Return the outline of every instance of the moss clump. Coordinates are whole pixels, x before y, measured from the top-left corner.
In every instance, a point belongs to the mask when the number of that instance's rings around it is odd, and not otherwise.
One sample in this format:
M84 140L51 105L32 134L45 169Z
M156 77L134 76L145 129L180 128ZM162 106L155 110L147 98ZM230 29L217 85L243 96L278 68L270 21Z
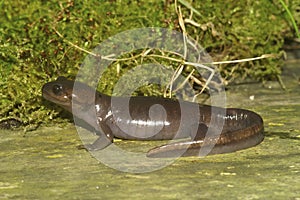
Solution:
M55 32L56 29L67 40L85 49L90 50L109 37L126 30L143 27L166 27L171 29L180 30L178 18L173 1L158 2L154 1L76 1L71 0L65 1L30 1L26 0L21 2L2 2L0 6L2 13L0 20L0 68L1 72L0 77L1 96L0 111L0 121L12 118L19 120L25 125L33 125L61 121L58 117L58 109L54 110L41 97L41 88L44 83L54 79L60 75L74 78L86 54L70 45ZM225 1L211 1L194 2L189 4L185 1L176 2L181 8L187 34L198 41L212 56L215 61L226 60L232 60L260 56L264 54L279 54L286 37L293 38L293 29L286 13L279 1ZM280 74L282 63L281 58L277 58L233 64L220 65L219 68L226 81L232 82L250 77L254 79L261 80L273 78ZM113 85L119 77L115 71L110 71L100 86L107 93L111 93ZM287 5L294 17L299 23L299 6L296 1L291 0ZM126 62L119 73L124 73L131 62ZM198 11L191 16L191 9ZM117 70L113 66L111 70Z

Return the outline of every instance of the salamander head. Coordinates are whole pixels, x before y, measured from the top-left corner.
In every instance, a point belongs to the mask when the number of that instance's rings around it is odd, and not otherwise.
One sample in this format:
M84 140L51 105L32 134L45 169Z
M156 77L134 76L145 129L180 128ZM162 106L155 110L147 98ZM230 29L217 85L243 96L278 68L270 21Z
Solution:
M62 76L57 78L57 80L45 84L42 89L42 94L44 98L50 101L59 105L67 110L71 112L72 110L72 104L80 107L89 104L96 102L91 98L95 93L95 90L94 90L90 87L84 84L80 83L76 83L76 94L73 93L73 91L74 81L68 80L64 77L63 78Z

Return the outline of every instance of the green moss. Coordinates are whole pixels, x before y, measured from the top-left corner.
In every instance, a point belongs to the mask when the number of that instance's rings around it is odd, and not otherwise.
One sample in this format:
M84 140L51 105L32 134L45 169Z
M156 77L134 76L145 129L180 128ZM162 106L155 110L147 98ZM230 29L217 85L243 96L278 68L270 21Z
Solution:
M178 20L173 1L100 1L96 0L86 1L27 1L18 2L10 2L2 1L0 7L2 14L0 18L0 85L1 89L0 120L15 118L23 122L26 126L31 125L35 126L42 123L55 123L63 120L57 117L61 114L61 109L53 109L53 105L41 98L41 88L43 84L61 75L74 78L80 66L87 54L71 46L66 40L85 49L90 50L109 37L126 30L142 27L165 27L180 31ZM284 7L278 1L252 1L248 0L238 1L216 1L211 0L200 3L183 1L177 2L181 7L184 19L189 18L191 9L198 10L191 19L201 26L199 27L186 23L186 29L189 36L198 40L200 44L206 48L215 61L240 59L258 56L265 54L279 54L285 38L290 38L294 37L293 25ZM281 71L282 61L277 58L233 64L223 64L218 67L226 80L230 82L239 81L246 78L261 80L271 79L277 76ZM136 61L117 62L105 74L99 87L104 92L110 94L120 75L130 69ZM299 23L299 5L294 1L289 1L286 5L293 16ZM162 89L154 85L151 89L147 86L137 94L144 93L158 95L162 93ZM163 64L176 67L178 65L162 60ZM120 74L116 73L116 64L121 66ZM55 30L62 34L63 38L58 35Z

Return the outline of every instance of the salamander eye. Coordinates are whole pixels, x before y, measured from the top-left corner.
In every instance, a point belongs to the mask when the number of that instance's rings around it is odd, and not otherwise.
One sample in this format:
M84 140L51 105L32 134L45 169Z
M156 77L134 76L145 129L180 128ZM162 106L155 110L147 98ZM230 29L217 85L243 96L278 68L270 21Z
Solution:
M61 85L54 85L52 89L52 92L56 95L58 96L62 95L63 91L63 89Z

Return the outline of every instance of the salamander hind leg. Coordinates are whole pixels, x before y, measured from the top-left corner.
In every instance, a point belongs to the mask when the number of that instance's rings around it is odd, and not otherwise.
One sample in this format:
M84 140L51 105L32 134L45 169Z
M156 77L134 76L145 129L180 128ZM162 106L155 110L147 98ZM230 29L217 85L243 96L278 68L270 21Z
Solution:
M172 143L153 148L153 149L149 150L147 154L147 157L158 158L181 157L179 156L199 156L199 151L203 143L203 139L204 139L207 132L208 128L203 122L196 127L195 125L195 129L191 128L191 140L189 141L185 141Z

